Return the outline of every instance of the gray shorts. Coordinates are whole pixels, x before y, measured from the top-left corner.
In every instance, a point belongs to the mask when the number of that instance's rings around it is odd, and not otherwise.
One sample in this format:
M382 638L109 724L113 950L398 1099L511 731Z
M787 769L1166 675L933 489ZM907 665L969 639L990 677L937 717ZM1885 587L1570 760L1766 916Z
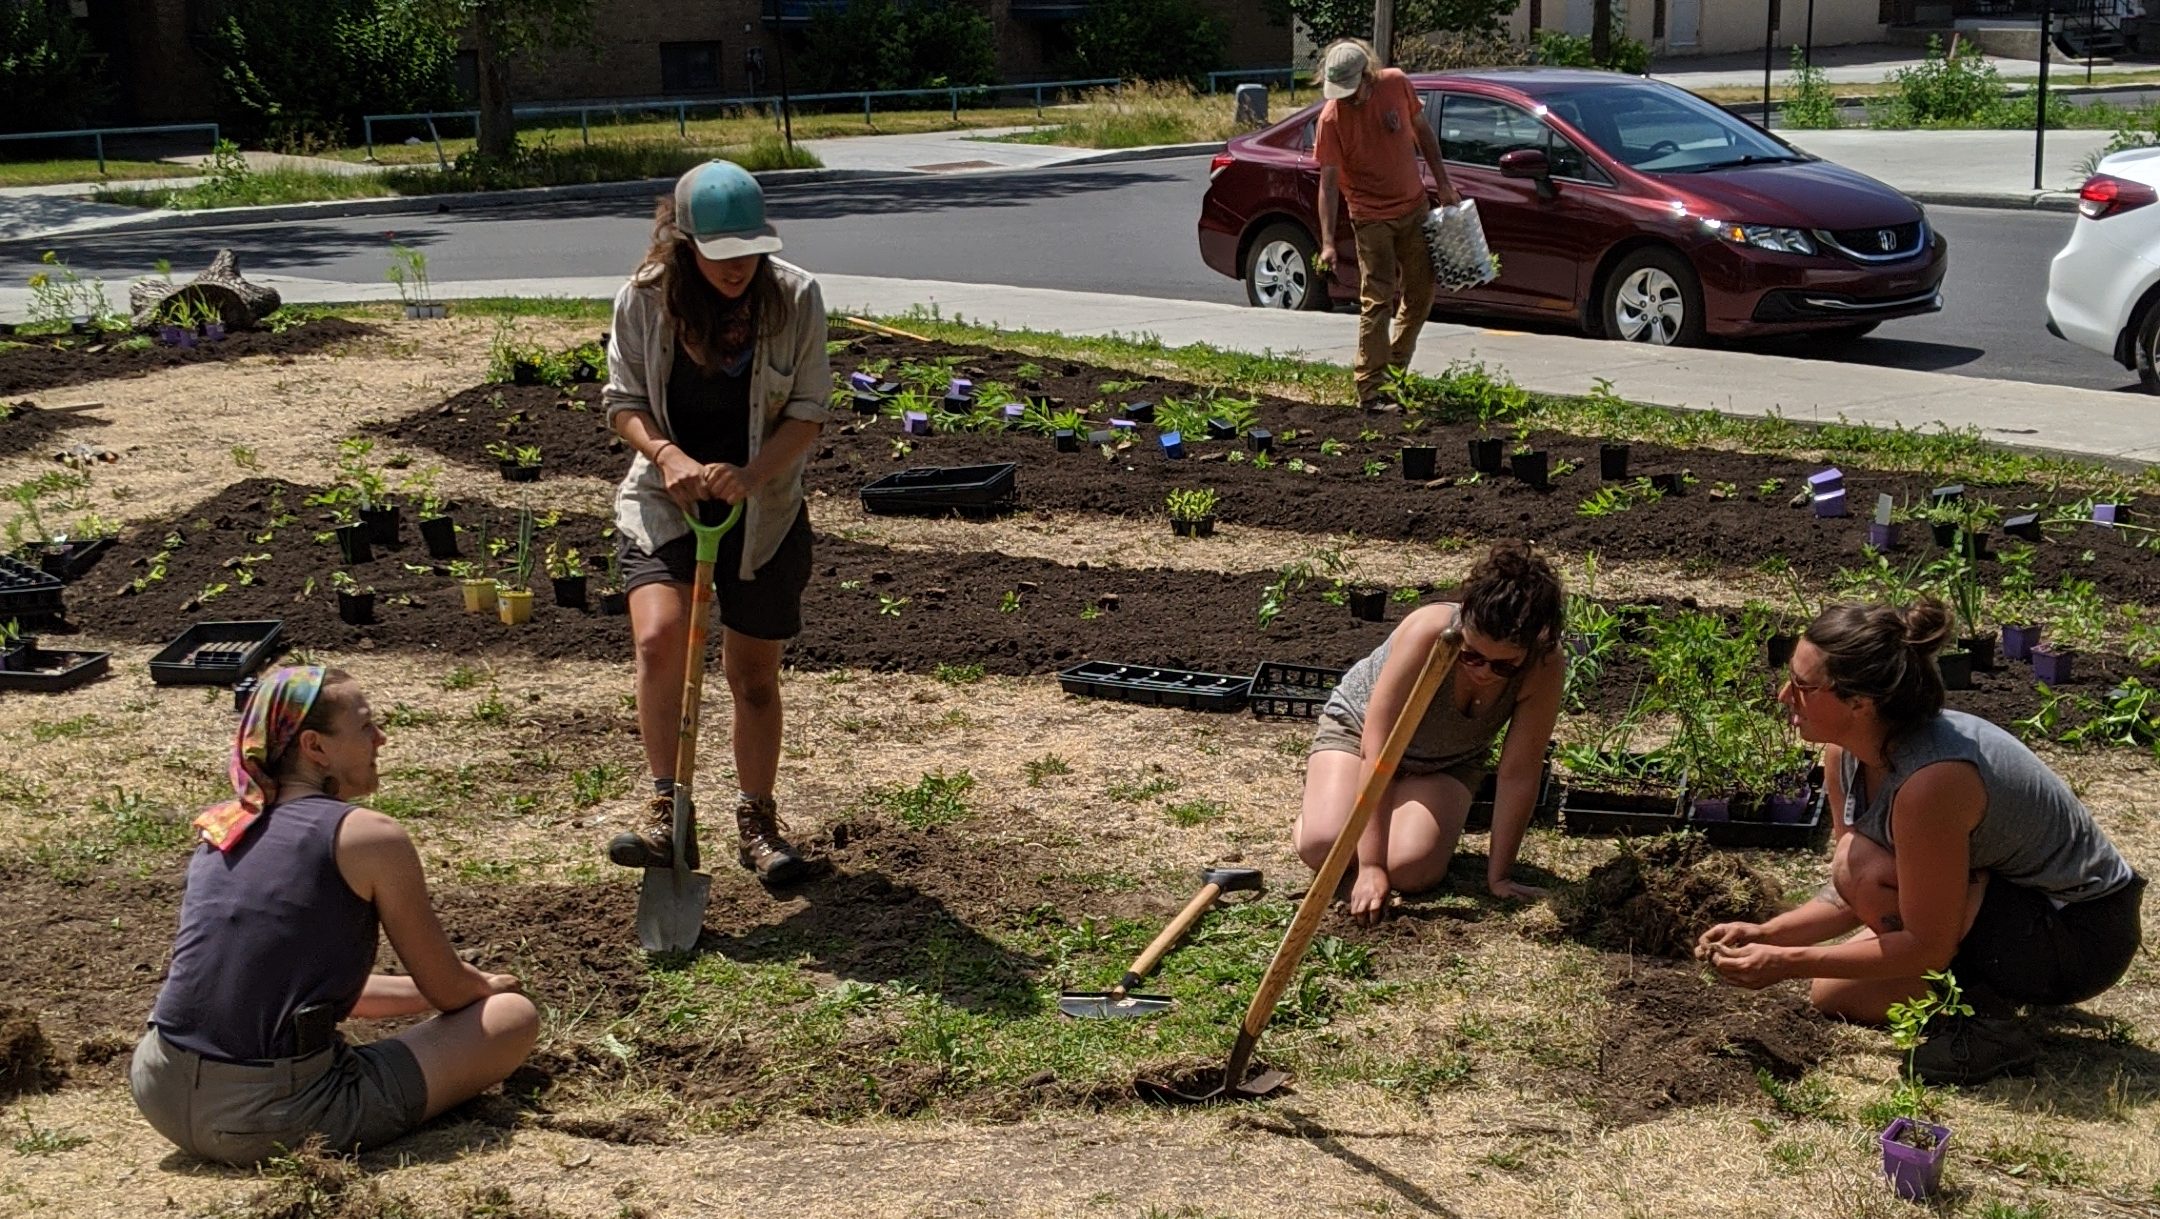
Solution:
M1475 759L1444 760L1423 759L1406 756L1398 763L1397 775L1416 777L1443 774L1455 779L1474 797L1484 779L1484 767ZM1322 752L1344 752L1363 755L1362 731L1347 720L1324 710L1317 718L1318 726L1307 756Z
M169 1042L152 1026L138 1044L131 1064L130 1085L136 1104L153 1128L183 1151L202 1159L243 1166L255 1164L320 1133L331 1150L348 1153L380 1146L416 1127L426 1114L427 1089L421 1068L408 1046L390 1038L355 1047L342 1041L312 1055L262 1064L236 1064L207 1059Z

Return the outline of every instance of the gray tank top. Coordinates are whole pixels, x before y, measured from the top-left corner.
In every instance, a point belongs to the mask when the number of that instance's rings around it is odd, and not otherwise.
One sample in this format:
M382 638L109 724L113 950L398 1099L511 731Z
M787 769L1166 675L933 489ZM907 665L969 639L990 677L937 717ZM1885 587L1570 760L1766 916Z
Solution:
M2018 886L2039 891L2061 905L2101 898L2129 883L2134 873L2066 783L2010 733L1990 722L1960 711L1946 711L1891 744L1888 777L1862 808L1857 759L1849 753L1844 757L1845 823L1876 843L1893 850L1890 812L1901 783L1927 764L1953 760L1969 762L1979 771L1987 801L1970 839L1971 867Z
M317 795L275 805L250 827L240 844L226 853L204 844L191 857L171 965L150 1019L170 1043L217 1060L255 1062L292 1057L296 1053L291 1016L301 1008L327 1002L341 1021L358 1001L376 959L379 929L375 907L355 894L339 872L335 857L335 834L354 805Z
M1509 678L1498 697L1474 715L1464 715L1455 704L1457 666L1443 680L1403 757L1423 769L1445 770L1468 761L1483 766L1493 745L1514 712L1524 674ZM1375 683L1390 653L1392 636L1344 674L1322 712L1362 734Z

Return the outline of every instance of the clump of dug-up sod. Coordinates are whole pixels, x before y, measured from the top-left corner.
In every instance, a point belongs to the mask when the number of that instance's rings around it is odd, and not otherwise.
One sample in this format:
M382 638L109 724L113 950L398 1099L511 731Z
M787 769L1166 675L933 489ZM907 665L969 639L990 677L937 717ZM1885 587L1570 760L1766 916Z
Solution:
M1731 921L1762 922L1782 910L1780 887L1733 853L1714 850L1699 833L1675 833L1644 841L1623 841L1619 856L1594 869L1581 885L1564 896L1557 911L1568 935L1601 950L1680 959L1690 957L1699 935L1715 924Z
M21 1095L48 1091L64 1081L66 1072L55 1051L32 1012L8 1005L0 1005L0 1102Z
M427 1206L401 1193L386 1190L363 1172L353 1160L326 1153L319 1137L292 1154L271 1159L262 1166L267 1183L247 1197L206 1213L210 1219L568 1219L563 1213L545 1205L520 1202L500 1185L463 1190L453 1196L448 1207Z

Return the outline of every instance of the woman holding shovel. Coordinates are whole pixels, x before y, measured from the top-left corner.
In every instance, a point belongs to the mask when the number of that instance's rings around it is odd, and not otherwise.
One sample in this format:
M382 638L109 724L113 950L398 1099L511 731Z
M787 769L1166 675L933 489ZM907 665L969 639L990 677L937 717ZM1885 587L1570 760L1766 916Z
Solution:
M246 1166L321 1134L334 1152L374 1149L504 1079L525 1059L537 1036L538 1012L511 975L484 973L460 959L436 917L413 842L391 817L357 805L377 788L377 755L385 740L363 690L348 673L318 666L291 666L272 671L248 702L229 759L235 799L205 811L194 823L204 841L191 858L170 969L131 1064L131 1094L152 1127L184 1151L208 1160ZM385 1039L353 1047L337 1031L342 1020L415 1016L442 1013ZM372 973L383 932L408 972L401 976Z
M785 643L801 630L801 599L811 572L811 534L801 472L829 415L830 375L826 316L819 285L806 271L773 257L783 245L766 218L761 188L748 171L714 160L687 172L658 206L653 240L643 262L615 298L604 402L610 427L636 452L615 501L619 556L630 603L639 725L654 792L638 825L609 842L609 858L627 867L668 868L674 861L673 793L696 559L686 511L715 524L715 507L741 506L741 521L723 540L713 586L723 630L720 661L733 699L732 745L740 794L735 806L739 861L769 885L799 878L804 861L782 836L773 793L784 725L778 676Z
M1565 664L1556 646L1564 625L1564 592L1551 566L1522 542L1497 544L1471 571L1459 604L1444 603L1415 610L1375 651L1347 672L1325 707L1309 754L1302 810L1292 833L1300 856L1317 871L1350 815L1366 773L1375 763L1435 642L1451 625L1462 628L1464 644L1398 766L1395 779L1361 836L1349 911L1363 922L1382 917L1390 891L1417 892L1437 886L1445 876L1493 743L1504 730L1486 885L1497 897L1534 898L1543 892L1508 878L1536 803L1543 757L1558 717Z

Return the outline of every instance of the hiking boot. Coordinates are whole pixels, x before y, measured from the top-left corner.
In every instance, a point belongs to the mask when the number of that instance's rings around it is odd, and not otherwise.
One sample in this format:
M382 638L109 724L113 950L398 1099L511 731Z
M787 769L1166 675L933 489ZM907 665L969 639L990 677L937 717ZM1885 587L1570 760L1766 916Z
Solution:
M1946 1029L1929 1035L1913 1054L1914 1072L1929 1085L1976 1085L2006 1073L2027 1070L2038 1057L2038 1049L2023 1020L2001 1017L1963 1017L1952 1020Z
M739 862L767 885L784 885L800 879L807 873L807 865L795 848L783 838L775 802L771 797L755 798L744 796L738 802L735 812L739 838Z
M656 794L647 803L641 822L634 828L617 835L607 846L611 862L625 867L646 868L672 868L674 861L674 804L672 795ZM699 865L695 832L689 838L687 866L693 870Z
M1359 405L1363 414L1372 415L1400 414L1403 410L1399 403L1385 397L1375 396L1362 399Z

